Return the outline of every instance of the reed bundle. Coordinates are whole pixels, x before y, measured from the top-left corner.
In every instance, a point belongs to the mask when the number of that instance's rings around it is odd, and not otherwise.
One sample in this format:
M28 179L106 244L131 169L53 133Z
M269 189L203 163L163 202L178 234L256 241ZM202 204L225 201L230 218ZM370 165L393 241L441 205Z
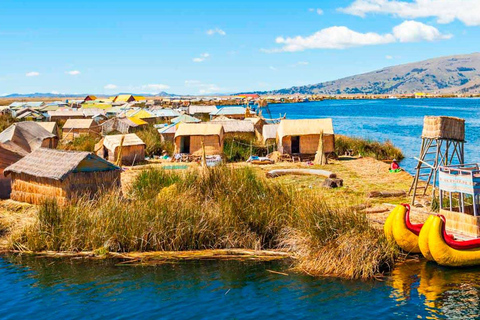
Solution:
M426 138L437 139L448 139L460 141L465 141L465 121L466 120L454 117L438 116L425 116L422 137Z

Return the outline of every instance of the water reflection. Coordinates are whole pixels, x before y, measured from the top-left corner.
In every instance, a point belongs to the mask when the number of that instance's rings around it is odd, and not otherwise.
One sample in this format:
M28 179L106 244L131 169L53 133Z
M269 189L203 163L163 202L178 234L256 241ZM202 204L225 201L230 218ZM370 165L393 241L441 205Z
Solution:
M414 300L418 300L422 302L424 306L424 310L429 314L429 318L456 318L461 317L476 318L480 317L480 270L477 268L470 269L460 268L453 269L441 267L431 262L422 259L419 263L414 261L405 263L396 267L387 283L393 288L391 297L397 301L397 305L405 305L407 301Z

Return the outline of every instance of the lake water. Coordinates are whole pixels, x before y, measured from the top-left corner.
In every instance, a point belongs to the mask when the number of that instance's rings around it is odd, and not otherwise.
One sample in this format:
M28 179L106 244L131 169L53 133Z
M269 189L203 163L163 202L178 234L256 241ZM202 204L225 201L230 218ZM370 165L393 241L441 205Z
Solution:
M424 261L404 264L396 268L385 281L348 281L330 278L317 278L291 273L285 263L271 262L265 263L225 261L194 262L162 265L155 267L120 267L109 261L98 262L9 256L0 258L0 319L138 319L269 319L343 319L480 318L480 269L447 269ZM415 164L413 157L419 153L423 116L428 115L444 115L466 118L466 161L480 162L479 146L480 134L480 99L418 99L406 100L326 101L298 104L270 105L272 115L287 113L287 118L332 117L336 133L380 140L391 140L407 154L403 164L410 172ZM271 273L267 270L288 271L288 276Z
M480 316L480 274L474 270L448 270L426 262L407 263L399 267L384 281L348 281L329 278L314 278L289 272L287 264L278 262L268 263L228 261L213 261L167 264L155 267L118 267L111 262L90 262L60 259L5 257L0 260L0 302L0 319L233 319L355 319L472 318ZM288 272L288 276L271 273L267 270L277 270Z
M403 151L406 157L402 162L402 166L412 173L416 163L413 157L418 157L421 145L421 137L424 116L428 115L437 116L454 116L466 119L466 139L465 152L466 162L480 162L480 99L406 99L398 100L394 99L382 100L327 100L307 103L289 104L274 104L268 105L274 118L286 113L289 119L332 117L334 129L337 134L367 138L383 141L390 140Z

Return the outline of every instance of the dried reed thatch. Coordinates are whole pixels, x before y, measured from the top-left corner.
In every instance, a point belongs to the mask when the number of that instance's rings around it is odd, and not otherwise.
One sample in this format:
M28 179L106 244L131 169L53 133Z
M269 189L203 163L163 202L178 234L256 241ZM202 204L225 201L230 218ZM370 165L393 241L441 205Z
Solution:
M113 162L117 160L121 149L121 159L122 164L130 165L131 164L145 160L145 150L146 144L135 134L127 134L123 135L114 135L106 136L103 140L103 147L96 153L109 161Z
M202 142L204 146L206 154L209 155L221 154L223 151L223 144L224 130L222 124L208 123L191 124L189 123L181 123L176 130L174 141L177 154L181 151L182 138L190 137L189 138L190 149L188 153L197 155L201 155L202 151Z
M318 148L320 133L323 132L323 147L324 153L331 153L335 151L335 140L332 120L331 118L324 119L308 119L290 120L282 119L277 130L277 143L279 152L290 154L292 153L292 137L299 137L299 154L314 154L317 152Z
M465 141L465 120L460 118L443 116L425 116L424 121L424 125L422 135L423 138L440 139L447 139L461 141Z
M57 144L58 140L56 136L46 130L36 122L28 122L23 122L15 123L0 133L0 143L9 144L14 144L27 152L31 152L41 147L55 148Z
M88 152L68 151L40 148L33 152L4 170L5 175L12 175L12 189L11 198L16 201L27 202L33 204L39 204L50 198L54 198L59 202L64 204L65 202L79 193L89 193L93 194L99 190L105 188L110 188L114 186L119 186L120 180L120 168Z

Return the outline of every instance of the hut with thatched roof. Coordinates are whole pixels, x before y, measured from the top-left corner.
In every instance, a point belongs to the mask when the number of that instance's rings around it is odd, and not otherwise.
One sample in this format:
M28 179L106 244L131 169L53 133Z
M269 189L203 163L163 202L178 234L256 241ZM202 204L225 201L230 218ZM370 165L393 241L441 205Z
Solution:
M4 172L6 176L11 175L12 183L11 199L32 204L40 204L47 199L56 199L58 203L63 204L76 195L93 195L98 191L120 186L120 179L121 169L105 160L89 152L67 151L53 149L39 148L5 169Z
M59 130L58 126L56 122L38 122L39 125L49 132L57 136L58 138L59 134Z
M99 148L96 148L98 155L107 160L116 163L121 157L121 163L127 165L131 165L145 160L145 144L136 134L132 133L133 134L115 135L111 135L105 136Z
M205 147L206 155L220 155L223 151L223 142L224 130L222 124L210 123L200 123L196 124L188 123L180 123L175 133L174 141L175 145L175 153L198 155L202 155L202 142Z
M325 154L333 153L335 148L335 140L332 119L330 118L323 119L308 119L290 120L282 119L277 130L277 147L279 152L284 154L297 155L304 157L314 156L318 150L320 138L320 135L323 131L323 149Z
M29 153L41 147L50 148L56 148L58 141L57 136L49 132L36 122L27 121L29 122L24 122L14 123L2 132L0 134L0 143L12 145L13 144L21 148Z
M247 120L241 120L231 119L224 116L221 116L211 121L211 123L220 124L224 127L224 138L236 138L244 140L248 140L250 141L255 139L255 133L254 122Z
M63 135L63 139L69 141L74 139L83 135L95 134L99 134L101 130L101 126L100 126L92 119L68 119L65 123L62 129Z

